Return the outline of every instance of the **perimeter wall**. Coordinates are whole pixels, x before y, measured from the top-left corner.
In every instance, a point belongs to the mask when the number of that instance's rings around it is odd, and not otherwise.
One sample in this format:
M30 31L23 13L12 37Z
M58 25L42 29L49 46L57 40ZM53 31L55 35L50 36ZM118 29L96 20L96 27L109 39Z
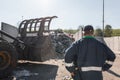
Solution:
M104 37L104 40L106 43L112 50L113 51L116 53L120 53L120 36L116 36L114 37ZM73 37L75 38L75 41L81 38L82 38L82 34L80 30L78 33L77 31L76 35L75 33Z

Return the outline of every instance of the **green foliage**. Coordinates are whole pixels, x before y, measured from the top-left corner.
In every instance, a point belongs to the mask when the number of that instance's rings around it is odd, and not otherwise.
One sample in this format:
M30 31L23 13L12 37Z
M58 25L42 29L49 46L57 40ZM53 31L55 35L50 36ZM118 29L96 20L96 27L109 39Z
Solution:
M112 29L112 26L111 25L107 25L105 26L104 35L105 37L118 36L120 36L120 29ZM61 29L57 29L57 31L61 32L65 32L70 34L74 34L80 30L81 28L82 27L84 26L80 26L79 25L78 29L67 29L63 30ZM95 36L103 36L103 32L102 29L98 28L95 30Z
M65 32L70 34L74 34L79 30L70 29L68 30L62 30Z
M113 29L112 37L113 36L120 36L120 29Z
M107 25L105 26L104 35L106 37L111 37L112 35L112 26L111 25Z
M99 28L98 27L95 31L95 36L102 36L103 35L103 31Z

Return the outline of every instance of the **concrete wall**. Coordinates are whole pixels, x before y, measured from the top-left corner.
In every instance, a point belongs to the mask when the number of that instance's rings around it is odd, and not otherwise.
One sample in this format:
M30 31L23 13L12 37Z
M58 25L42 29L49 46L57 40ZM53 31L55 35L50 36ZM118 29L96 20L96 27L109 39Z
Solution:
M80 29L78 32L73 35L73 38L76 40L74 41L81 39L82 37L82 31Z
M118 37L110 37L104 38L104 39L106 43L114 52L119 53L120 53L120 37L116 36Z
M111 51L114 51L116 53L120 53L120 36L115 36L117 37L105 37L104 39L106 43L108 46L109 47L113 50ZM75 41L81 38L82 38L82 32L80 31L78 32L73 36L75 39Z

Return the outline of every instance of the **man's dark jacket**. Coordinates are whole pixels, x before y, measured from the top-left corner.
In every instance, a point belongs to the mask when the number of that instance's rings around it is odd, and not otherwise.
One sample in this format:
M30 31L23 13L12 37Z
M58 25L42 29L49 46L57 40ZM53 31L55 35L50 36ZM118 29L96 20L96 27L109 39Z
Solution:
M104 44L100 42L91 36L85 36L85 37L77 41L70 46L66 51L65 57L65 61L66 69L70 72L76 72L76 70L79 70L80 77L79 78L81 79L75 79L78 80L103 80L102 73L102 71L106 71L107 70L111 67L113 62L114 62L115 58L115 54Z

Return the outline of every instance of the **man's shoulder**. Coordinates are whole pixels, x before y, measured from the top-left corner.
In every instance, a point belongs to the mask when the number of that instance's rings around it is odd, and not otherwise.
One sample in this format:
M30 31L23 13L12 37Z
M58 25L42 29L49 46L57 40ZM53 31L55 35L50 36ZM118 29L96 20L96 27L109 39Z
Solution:
M94 38L102 44L106 44L104 38L102 37L96 37Z
M83 40L83 38L80 39L74 42L76 44L78 44L82 42Z
M81 44L82 40L83 39L80 39L72 43L72 45L76 45L77 46Z

